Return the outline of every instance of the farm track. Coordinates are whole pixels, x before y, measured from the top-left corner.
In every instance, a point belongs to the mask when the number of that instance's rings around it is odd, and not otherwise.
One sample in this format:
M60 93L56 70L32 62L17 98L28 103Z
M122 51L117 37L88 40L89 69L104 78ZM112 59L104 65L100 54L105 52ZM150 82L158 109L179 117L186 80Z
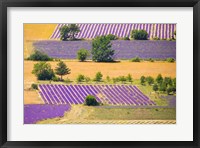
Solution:
M63 120L65 121L59 120L61 121L58 121L54 123L51 124L176 124L176 120L83 120L69 121ZM36 124L41 124L44 122L39 122Z

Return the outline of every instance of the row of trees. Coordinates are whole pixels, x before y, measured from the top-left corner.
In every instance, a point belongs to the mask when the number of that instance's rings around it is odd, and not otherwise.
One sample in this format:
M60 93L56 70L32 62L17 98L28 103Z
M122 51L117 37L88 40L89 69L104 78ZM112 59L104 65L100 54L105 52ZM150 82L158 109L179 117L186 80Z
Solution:
M155 80L153 77L149 76L147 77L143 76L140 78L140 82L142 85L146 85L146 83L151 86L152 86L153 90L156 92L158 91L163 92L167 92L167 94L175 94L176 92L176 78L166 77L163 78L161 74L159 74L156 78Z
M60 61L57 65L56 69L55 67L55 73L54 71L51 67L51 65L50 64L45 62L41 62L34 64L34 69L33 67L32 73L36 76L38 80L52 80L56 78L55 74L59 75L60 77L61 82L63 80L62 77L64 75L70 74L71 72L69 71L71 71L63 61Z

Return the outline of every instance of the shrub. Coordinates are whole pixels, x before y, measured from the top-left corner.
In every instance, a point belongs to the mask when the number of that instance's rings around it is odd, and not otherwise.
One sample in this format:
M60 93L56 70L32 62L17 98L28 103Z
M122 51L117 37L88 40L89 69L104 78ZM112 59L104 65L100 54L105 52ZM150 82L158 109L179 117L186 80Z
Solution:
M167 88L166 84L164 82L160 84L159 91L161 91L165 92Z
M153 40L160 40L160 38L158 37L154 37Z
M128 74L126 78L127 81L132 83L133 81L133 79L131 75L132 74Z
M130 40L128 36L127 36L122 39L124 40Z
M172 86L172 81L171 77L165 77L164 80L164 84L165 82L166 86L170 85L168 86Z
M121 81L123 83L127 81L125 80L127 80L125 76L119 76L117 80Z
M88 106L98 106L99 104L96 99L95 96L89 95L87 97L86 95L85 102L84 104Z
M173 85L176 89L176 78L174 78L173 80L172 78Z
M107 82L110 82L111 80L109 76L106 77Z
M89 54L88 50L81 48L83 49L78 50L77 55L78 60L82 62L86 60L89 55Z
M67 78L63 81L66 83L68 83L73 82L68 78Z
M171 63L175 62L175 59L171 58L167 58L166 61Z
M140 62L141 61L139 57L134 57L136 58L132 58L131 61L132 62Z
M117 83L119 81L118 78L113 78L112 81L113 79L113 83Z
M155 92L158 91L158 86L159 85L155 84L153 85L153 89Z
M150 62L154 62L154 59L150 58L149 59Z
M172 94L176 92L176 88L175 88L172 86L171 86L167 88L167 93L168 95Z
M140 81L141 84L144 85L146 81L146 80L145 76L141 76Z
M136 40L147 40L148 36L148 33L144 30L132 30L131 33L131 38L135 39Z
M27 59L27 60L40 61L50 61L54 60L51 58L46 54L37 50L35 50L34 53L31 54Z
M58 77L56 76L55 76L52 78L53 79L51 80L57 82L62 80Z
M155 82L154 81L153 77L149 76L146 78L147 83L150 85L151 85Z
M83 82L85 78L85 76L81 74L79 74L77 78L76 77L77 82Z
M88 82L92 80L88 77L85 77L85 82Z
M31 88L34 89L38 90L38 85L33 83L32 85L31 83Z
M117 40L119 38L117 36L112 34L109 34L105 36L110 40Z
M113 60L113 56L115 51L111 49L112 45L110 41L110 39L105 36L99 36L95 38L94 38L92 42L92 49L91 53L92 55L92 59L93 61L102 62L112 62Z
M57 65L56 69L55 70L57 75L60 75L60 80L62 80L62 76L65 75L66 75L70 74L70 70L71 71L66 65L63 61L60 61Z
M38 80L51 80L54 76L55 78L55 75L53 69L51 69L51 65L45 62L42 62L34 64L34 69L33 67L32 73L36 75L34 76L36 76Z
M103 76L101 72L97 72L95 76L94 82L95 81L99 82L103 80L102 79Z
M156 77L156 81L159 85L160 84L163 82L163 78L161 74L158 74L157 79Z

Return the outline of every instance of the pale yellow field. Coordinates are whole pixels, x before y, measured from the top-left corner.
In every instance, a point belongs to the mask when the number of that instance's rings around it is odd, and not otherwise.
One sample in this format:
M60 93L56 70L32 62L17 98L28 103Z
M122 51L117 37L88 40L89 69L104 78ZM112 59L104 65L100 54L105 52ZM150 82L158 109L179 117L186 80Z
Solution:
M45 40L49 39L49 38L53 32L57 24L24 24L24 56L25 58L28 57L33 50L33 46L32 45L33 41L38 40Z

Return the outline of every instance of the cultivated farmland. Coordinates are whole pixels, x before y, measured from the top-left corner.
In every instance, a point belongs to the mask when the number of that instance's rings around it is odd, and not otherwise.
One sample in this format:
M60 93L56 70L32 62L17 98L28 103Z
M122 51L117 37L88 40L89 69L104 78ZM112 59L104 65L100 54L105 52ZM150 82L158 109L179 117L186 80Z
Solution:
M92 95L96 96L97 101L101 103L115 105L137 105L135 106L142 105L157 105L152 101L139 90L136 86L128 85L50 85L46 84L48 85L39 85L40 90L40 94L43 100L46 104L83 104L86 96L91 95Z
M162 59L167 58L172 58L176 59L176 42L172 41L131 41L115 40L117 41L112 41L112 49L116 51L115 52L114 59L129 59L137 56L141 58L158 58ZM76 59L77 55L77 51L82 48L88 49L90 51L92 47L92 41L38 41L33 43L33 45L36 49L45 53L54 58L69 59Z
M174 32L176 29L176 24L77 24L80 28L80 32L78 33L77 38L81 39L82 38L94 38L97 36L112 34L117 36L121 38L124 37L130 37L131 30L146 30L148 34L148 38L152 38L157 37L161 39L166 39L170 38L174 36ZM58 24L55 29L50 38L51 39L58 39L60 38L60 34L59 29L60 28L65 25L70 25L68 24Z

